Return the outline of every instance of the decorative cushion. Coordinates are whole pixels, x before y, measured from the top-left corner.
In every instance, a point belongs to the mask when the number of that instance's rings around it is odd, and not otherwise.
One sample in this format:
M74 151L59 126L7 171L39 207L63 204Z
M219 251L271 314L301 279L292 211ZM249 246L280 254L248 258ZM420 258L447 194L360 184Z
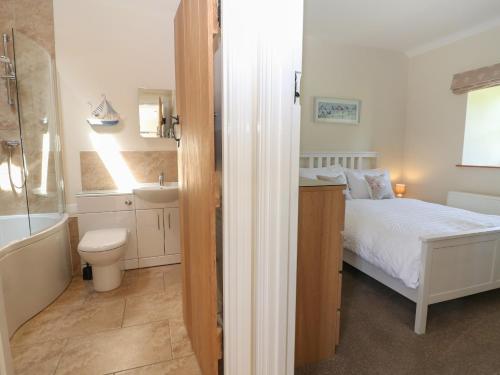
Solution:
M315 168L300 168L299 171L299 176L305 178L313 179L317 179L317 175L328 176L337 176L340 174L344 174L342 167L338 166L331 166L333 167Z
M385 174L380 175L376 176L365 175L365 179L369 187L370 198L375 200L386 199L390 199L394 198L394 194L390 182L387 181Z
M371 199L370 189L364 175L373 176L384 175L387 184L391 187L391 181L390 176L388 171L383 169L370 169L366 170L348 169L344 169L345 175L346 175L352 199Z

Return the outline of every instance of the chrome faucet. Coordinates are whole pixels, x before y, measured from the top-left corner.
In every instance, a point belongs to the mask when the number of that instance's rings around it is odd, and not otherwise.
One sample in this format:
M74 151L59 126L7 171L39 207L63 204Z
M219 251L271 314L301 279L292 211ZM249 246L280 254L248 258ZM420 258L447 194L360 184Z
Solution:
M164 186L164 172L161 172L159 176L159 184L160 186Z

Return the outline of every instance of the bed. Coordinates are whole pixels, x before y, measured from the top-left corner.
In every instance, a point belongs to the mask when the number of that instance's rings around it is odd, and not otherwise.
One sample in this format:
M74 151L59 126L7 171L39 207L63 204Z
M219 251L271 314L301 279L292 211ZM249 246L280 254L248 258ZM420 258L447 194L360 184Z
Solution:
M344 261L416 303L416 310L414 330L417 334L425 334L428 305L494 289L500 288L500 216L482 214L454 207L433 204L413 199L397 198L383 200L355 199L346 201L346 217L344 235ZM358 170L375 166L377 153L371 152L353 152L349 153L308 153L301 155L301 166L307 169L337 166ZM450 198L457 200L457 193ZM464 197L458 195L459 200Z

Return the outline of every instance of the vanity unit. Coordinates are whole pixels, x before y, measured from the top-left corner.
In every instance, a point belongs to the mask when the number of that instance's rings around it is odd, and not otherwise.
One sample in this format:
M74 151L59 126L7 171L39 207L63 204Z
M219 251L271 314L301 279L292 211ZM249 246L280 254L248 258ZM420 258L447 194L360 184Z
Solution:
M88 231L93 230L111 228L126 228L129 234L128 243L122 262L124 269L132 269L176 263L180 263L180 241L179 212L177 196L177 188L173 185L164 187L156 185L143 186L130 192L110 191L89 191L77 195L78 218L80 238Z

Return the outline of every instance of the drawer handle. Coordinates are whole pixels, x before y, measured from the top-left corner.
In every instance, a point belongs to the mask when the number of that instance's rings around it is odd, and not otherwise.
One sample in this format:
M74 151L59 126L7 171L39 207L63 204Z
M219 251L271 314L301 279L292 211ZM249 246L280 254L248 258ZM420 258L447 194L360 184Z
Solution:
M169 212L168 217L168 226L170 230L171 228L171 215Z
M127 200L126 199L125 204L128 206L132 205L132 201L131 200Z

